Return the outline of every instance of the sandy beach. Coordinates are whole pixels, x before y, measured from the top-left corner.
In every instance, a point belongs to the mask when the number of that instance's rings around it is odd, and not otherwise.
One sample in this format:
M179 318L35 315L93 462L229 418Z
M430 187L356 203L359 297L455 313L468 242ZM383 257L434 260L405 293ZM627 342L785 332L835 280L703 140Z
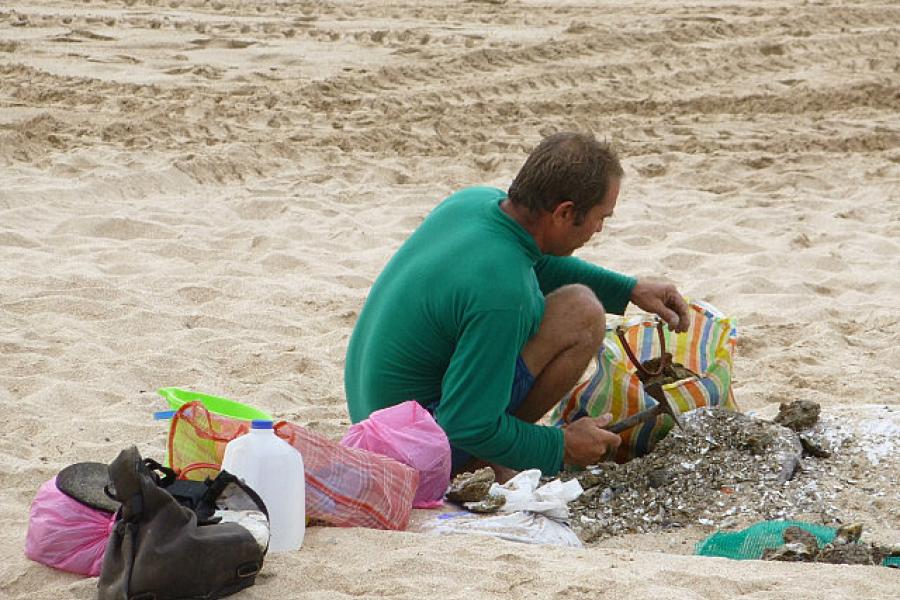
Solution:
M175 386L241 400L338 440L349 425L343 390L343 362L349 335L369 288L392 253L440 200L459 187L482 184L506 188L530 149L548 132L590 130L620 150L626 174L615 217L578 255L626 274L669 277L687 296L709 301L740 323L733 392L741 409L772 416L781 402L805 398L851 423L870 408L900 412L900 7L889 1L588 2L420 1L56 0L0 4L0 403L7 420L0 432L0 597L14 599L94 598L97 583L32 563L22 554L29 507L38 486L75 461L109 461L132 443L146 456L162 459L167 429L151 415L166 406L155 390ZM694 544L714 531L698 523L665 535L623 535L577 551L467 536L312 527L301 552L270 556L256 585L235 598L448 598L884 599L900 597L900 572L886 568L732 561L691 556ZM900 433L883 427L871 442L889 450L876 461L864 461L838 501L846 520L865 523L864 540L900 543Z

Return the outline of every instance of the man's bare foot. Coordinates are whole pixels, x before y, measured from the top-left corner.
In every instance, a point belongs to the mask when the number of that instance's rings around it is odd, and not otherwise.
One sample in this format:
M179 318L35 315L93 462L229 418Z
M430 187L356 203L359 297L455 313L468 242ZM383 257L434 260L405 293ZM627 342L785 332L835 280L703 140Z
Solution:
M497 484L503 485L518 474L518 472L514 470L497 464L489 463L495 472Z

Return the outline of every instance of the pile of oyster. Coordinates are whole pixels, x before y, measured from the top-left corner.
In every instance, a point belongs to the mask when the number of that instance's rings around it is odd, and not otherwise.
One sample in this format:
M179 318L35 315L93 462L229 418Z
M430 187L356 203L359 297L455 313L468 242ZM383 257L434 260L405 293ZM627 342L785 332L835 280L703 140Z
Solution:
M814 481L798 476L803 455L824 456L831 452L824 442L811 437L804 442L793 428L805 429L818 418L818 405L800 402L785 405L775 422L717 408L696 410L684 415L685 431L674 430L648 455L625 464L605 463L580 472L567 473L563 478L577 477L586 492L569 506L574 515L572 525L585 543L616 535L662 531L694 524L723 528L754 520L788 518L812 514L820 518L830 516L837 520L837 510Z

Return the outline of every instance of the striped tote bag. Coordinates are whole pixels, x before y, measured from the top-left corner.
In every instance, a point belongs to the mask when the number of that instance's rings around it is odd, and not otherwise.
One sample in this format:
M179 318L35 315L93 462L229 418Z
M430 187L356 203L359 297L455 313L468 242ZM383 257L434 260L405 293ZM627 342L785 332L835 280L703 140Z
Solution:
M615 332L618 325L623 327L626 341L640 362L660 356L660 347L655 320L646 314L608 323L604 344L577 385L563 398L550 415L553 425L561 426L585 416L596 417L611 412L613 423L657 404L644 390L635 368ZM731 385L733 360L737 339L736 323L710 304L694 300L690 305L693 320L689 331L675 334L664 327L665 349L673 355L673 361L683 365L699 376L664 385L663 390L669 400L684 413L697 408L718 406L737 411ZM621 433L622 443L615 458L618 463L647 453L675 425L670 416L660 416Z

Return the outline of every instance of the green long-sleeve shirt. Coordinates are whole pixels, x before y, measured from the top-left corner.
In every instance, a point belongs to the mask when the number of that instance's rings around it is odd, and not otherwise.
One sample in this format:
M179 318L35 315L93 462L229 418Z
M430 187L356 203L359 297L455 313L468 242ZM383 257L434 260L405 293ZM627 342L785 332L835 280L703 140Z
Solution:
M351 337L345 364L345 389L352 422L364 420L371 412L412 399L426 406L441 399L434 416L453 445L478 457L515 469L538 468L548 475L556 474L563 459L563 433L558 428L529 424L507 414L516 360L525 343L538 331L544 312L544 295L569 283L582 283L592 288L609 312L622 314L636 280L572 257L543 255L530 234L499 208L506 194L495 188L475 187L462 190L440 203L399 249L372 287Z

